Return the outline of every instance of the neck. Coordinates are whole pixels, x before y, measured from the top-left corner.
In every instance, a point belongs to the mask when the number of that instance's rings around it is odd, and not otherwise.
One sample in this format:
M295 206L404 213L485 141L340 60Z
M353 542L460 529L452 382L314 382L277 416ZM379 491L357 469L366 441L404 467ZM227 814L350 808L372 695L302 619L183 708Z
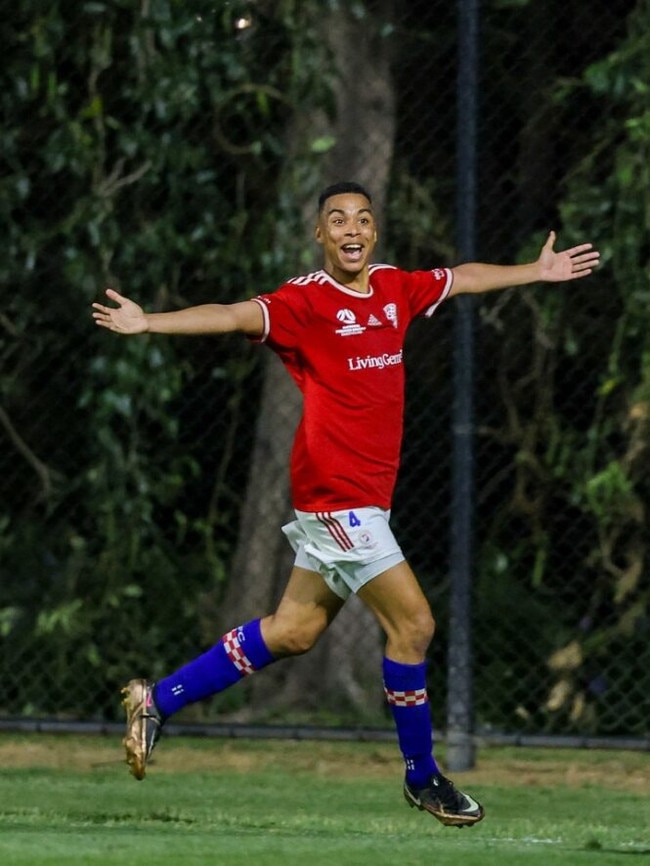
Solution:
M351 273L326 265L325 268L326 272L347 289L361 293L366 294L370 292L369 281L369 275L368 268L365 267L357 273Z

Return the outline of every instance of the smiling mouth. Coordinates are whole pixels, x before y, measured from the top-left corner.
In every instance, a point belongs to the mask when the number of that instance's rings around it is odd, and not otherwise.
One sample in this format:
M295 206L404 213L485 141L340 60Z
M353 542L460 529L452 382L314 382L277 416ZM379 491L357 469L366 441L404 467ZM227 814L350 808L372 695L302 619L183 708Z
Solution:
M346 257L351 259L358 260L361 256L363 252L363 246L360 244L346 244L341 247L341 251Z

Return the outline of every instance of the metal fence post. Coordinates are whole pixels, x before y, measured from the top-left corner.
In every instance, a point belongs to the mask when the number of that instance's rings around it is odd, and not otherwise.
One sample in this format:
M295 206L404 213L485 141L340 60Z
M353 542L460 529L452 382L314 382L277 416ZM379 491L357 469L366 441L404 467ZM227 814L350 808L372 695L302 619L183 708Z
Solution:
M452 489L448 666L447 745L447 765L450 771L469 770L474 764L472 675L471 596L474 538L474 416L473 396L474 374L474 306L472 296L461 296L456 301L454 329L454 398L452 414ZM457 161L457 204L456 208L458 249L461 261L474 260L476 253L476 200L478 53L478 0L459 0L458 7Z

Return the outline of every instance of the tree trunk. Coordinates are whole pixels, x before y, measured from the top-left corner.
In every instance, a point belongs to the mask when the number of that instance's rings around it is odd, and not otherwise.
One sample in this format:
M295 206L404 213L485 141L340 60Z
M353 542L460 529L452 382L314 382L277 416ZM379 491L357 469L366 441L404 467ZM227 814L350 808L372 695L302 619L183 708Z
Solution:
M373 16L359 19L341 10L321 18L320 26L334 56L336 112L332 119L322 111L307 111L294 116L288 134L296 159L289 159L283 184L303 217L302 238L316 221L315 191L297 180L294 167L310 152L310 143L323 135L334 136L337 144L319 160L319 188L340 180L354 180L369 187L378 219L382 215L393 151L395 110L387 41L380 34L380 28L391 12L392 0L374 3ZM249 480L231 577L221 611L223 630L272 610L282 593L294 558L280 527L293 517L289 491L288 467L291 444L302 406L299 392L279 361L269 353L266 359L265 381ZM302 658L286 660L244 684L248 694L246 717L259 708L278 711L322 709L326 700L336 699L335 713L347 707L363 713L368 721L380 711L383 699L381 680L382 637L373 616L353 596L314 649ZM321 266L314 257L312 268Z

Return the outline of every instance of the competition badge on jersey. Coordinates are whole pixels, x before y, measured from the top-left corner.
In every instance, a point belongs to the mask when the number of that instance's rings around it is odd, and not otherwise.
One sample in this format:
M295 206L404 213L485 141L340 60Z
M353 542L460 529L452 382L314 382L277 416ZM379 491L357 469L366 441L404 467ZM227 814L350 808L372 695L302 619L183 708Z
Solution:
M365 327L357 323L355 314L352 310L345 308L338 310L336 315L337 321L341 323L342 327L337 329L336 333L343 336L353 335L362 333L365 331Z

